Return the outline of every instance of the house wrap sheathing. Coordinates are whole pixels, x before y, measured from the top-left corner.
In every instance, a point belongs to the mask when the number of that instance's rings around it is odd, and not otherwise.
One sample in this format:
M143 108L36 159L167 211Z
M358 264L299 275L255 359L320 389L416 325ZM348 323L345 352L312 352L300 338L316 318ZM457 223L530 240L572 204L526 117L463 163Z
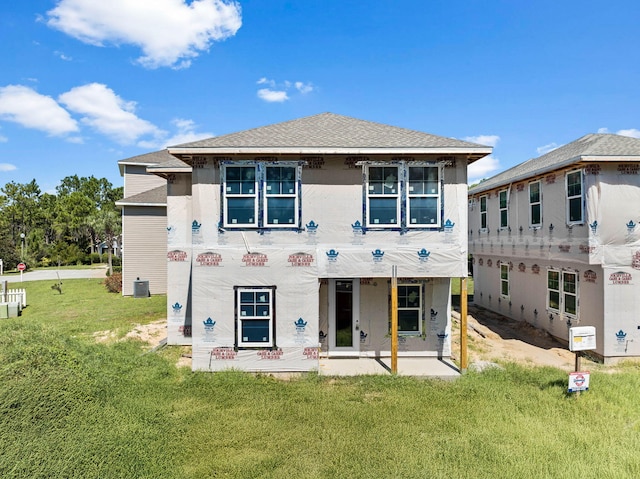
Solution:
M640 322L637 313L640 307L640 163L640 140L611 134L590 134L542 156L523 163L475 186L469 191L469 248L472 255L475 285L474 303L516 319L526 321L567 342L570 328L574 326L594 326L596 330L596 354L606 361L640 355Z
M317 371L319 355L350 357L390 355L391 279L392 266L397 266L400 328L399 355L448 357L451 351L450 296L451 279L467 276L467 164L491 152L489 147L327 113L310 117L170 148L169 152L191 166L191 173L164 171L168 181L168 343L192 345L193 370L215 371L232 368L250 371Z

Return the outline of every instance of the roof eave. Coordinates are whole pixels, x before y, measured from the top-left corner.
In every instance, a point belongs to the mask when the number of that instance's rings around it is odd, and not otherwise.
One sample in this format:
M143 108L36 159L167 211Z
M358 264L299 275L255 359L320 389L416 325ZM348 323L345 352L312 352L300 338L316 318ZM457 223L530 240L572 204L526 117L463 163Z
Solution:
M330 147L205 147L181 148L169 148L169 152L174 156L205 155L226 155L255 154L308 155L321 154L330 155L347 154L351 155L384 154L412 155L421 154L433 154L450 155L461 154L485 156L492 152L492 148L441 147L425 148L392 148Z
M519 182L564 168L573 164L592 162L635 161L640 161L640 156L630 155L631 156L616 155L599 156L589 155L582 155L557 162L551 165L527 172L527 173L515 176L506 180L491 184L487 186L483 187L483 183L481 183L468 192L471 194L476 194L484 192L510 184Z

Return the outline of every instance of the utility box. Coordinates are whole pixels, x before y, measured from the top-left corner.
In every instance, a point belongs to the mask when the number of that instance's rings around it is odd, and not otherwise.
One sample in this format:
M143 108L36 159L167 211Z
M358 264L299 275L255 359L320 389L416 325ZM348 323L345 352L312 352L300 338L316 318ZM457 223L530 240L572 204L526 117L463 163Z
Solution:
M0 319L6 319L9 317L8 310L8 303L0 303Z
M150 296L149 285L149 280L135 280L133 286L133 298L146 298Z
M571 327L569 330L569 349L573 352L577 351L592 350L596 350L596 328L592 326L583 326L579 327Z
M18 302L9 302L8 304L7 302L8 312L8 317L18 317L20 313L20 303Z

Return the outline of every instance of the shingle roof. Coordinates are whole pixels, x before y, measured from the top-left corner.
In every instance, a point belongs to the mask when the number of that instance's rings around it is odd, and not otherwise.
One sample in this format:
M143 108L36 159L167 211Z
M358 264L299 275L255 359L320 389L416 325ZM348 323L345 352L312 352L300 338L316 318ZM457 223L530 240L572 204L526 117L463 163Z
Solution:
M296 147L319 148L440 148L487 149L488 147L456 139L438 136L412 130L357 119L331 113L323 113L316 115L302 118L184 144L171 147L168 149L183 148L282 148Z
M162 164L167 162L176 161L181 161L172 155L165 149L128 158L124 159L118 161L119 164L139 164L143 165L147 164ZM179 162L184 166L186 166L183 162Z
M530 159L484 181L469 190L469 194L474 194L540 174L555 170L579 161L584 157L617 157L622 160L626 157L636 157L640 157L640 139L612 134L588 134L578 139L537 158ZM633 158L636 162L639 158Z
M123 199L116 202L116 206L132 206L137 205L144 206L142 205L151 206L165 206L167 199L167 185L163 185Z

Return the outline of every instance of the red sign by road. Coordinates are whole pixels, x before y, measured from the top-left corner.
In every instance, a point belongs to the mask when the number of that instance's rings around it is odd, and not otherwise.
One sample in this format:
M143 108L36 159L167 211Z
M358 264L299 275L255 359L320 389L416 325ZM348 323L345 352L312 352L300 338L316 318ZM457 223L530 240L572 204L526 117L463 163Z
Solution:
M26 264L22 262L17 265L17 267L18 271L22 271L21 272L26 270Z

